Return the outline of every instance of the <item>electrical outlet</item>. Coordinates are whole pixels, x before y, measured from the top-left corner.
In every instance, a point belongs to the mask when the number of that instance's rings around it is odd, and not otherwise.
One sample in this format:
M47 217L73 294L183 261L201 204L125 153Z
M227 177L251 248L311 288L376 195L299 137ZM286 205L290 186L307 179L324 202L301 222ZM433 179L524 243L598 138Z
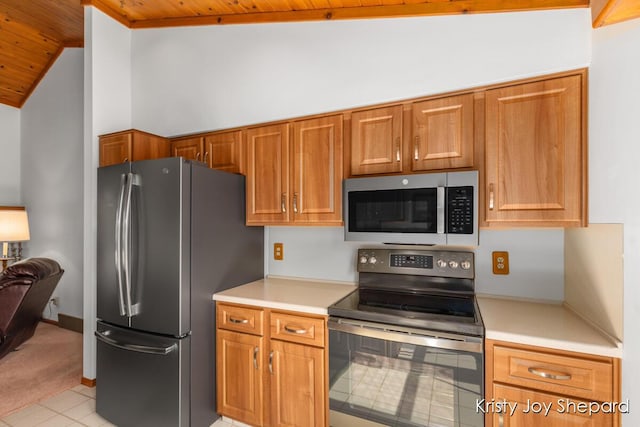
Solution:
M283 243L274 243L274 252L273 257L274 255L274 260L283 260L284 256L284 254Z
M492 251L493 265L493 274L505 275L509 274L509 257L507 251Z
M54 306L59 306L60 300L58 296L54 296L56 297L52 297L50 301Z

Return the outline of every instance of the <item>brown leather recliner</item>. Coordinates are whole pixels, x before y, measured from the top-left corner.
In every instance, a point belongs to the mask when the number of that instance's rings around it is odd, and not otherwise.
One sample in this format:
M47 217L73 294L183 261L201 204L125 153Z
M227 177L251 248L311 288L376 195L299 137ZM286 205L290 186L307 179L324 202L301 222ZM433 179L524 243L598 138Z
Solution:
M13 264L0 273L0 359L27 340L32 337L39 322L42 318L42 314L48 302L64 271L56 261L46 258L30 258L23 261Z

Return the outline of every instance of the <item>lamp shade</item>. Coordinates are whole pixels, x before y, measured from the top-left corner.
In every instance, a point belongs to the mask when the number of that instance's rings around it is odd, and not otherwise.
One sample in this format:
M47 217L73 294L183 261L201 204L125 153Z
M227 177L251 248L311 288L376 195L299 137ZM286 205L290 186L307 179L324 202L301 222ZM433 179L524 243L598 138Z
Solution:
M30 237L27 212L24 207L0 207L0 242L11 242L28 241Z

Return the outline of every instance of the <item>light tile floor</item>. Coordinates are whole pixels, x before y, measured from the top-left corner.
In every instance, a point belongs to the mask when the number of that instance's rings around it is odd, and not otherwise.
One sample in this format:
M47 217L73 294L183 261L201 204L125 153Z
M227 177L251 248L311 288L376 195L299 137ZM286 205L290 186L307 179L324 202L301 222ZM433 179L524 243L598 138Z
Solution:
M113 425L98 415L95 411L95 388L80 385L71 389L27 407L4 417L0 418L0 427L66 427L70 426L107 427ZM246 425L224 417L215 422L211 427L249 427Z
M10 426L15 427L30 427L41 426L51 427L84 426L99 427L112 425L95 413L95 388L80 385L71 389L15 412L0 419L0 427Z

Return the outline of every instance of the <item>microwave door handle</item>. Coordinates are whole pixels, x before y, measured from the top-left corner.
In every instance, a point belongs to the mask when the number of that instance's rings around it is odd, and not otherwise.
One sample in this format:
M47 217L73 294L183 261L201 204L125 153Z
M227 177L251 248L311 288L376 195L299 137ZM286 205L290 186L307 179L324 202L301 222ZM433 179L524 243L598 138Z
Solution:
M436 229L437 234L445 234L445 187L437 187L437 231Z

